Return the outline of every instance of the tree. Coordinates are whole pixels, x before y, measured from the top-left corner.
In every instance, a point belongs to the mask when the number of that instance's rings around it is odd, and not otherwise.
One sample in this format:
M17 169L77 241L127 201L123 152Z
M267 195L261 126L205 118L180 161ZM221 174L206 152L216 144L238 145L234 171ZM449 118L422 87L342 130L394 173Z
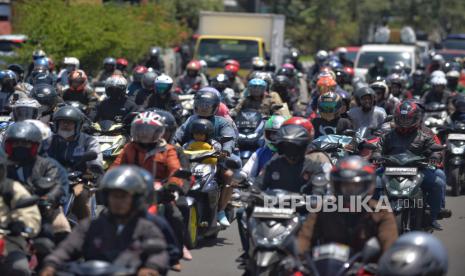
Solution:
M139 61L148 51L150 47L156 45L164 47L180 42L184 38L180 34L185 33L185 28L176 22L162 6L153 4L137 6L109 4L104 5L84 4L74 4L70 5L61 0L44 0L40 1L28 0L16 1L14 5L15 18L13 27L16 33L22 33L28 35L29 39L28 43L18 51L20 60L25 64L29 62L32 51L37 48L45 50L48 55L52 56L55 60L60 61L66 56L74 56L80 59L83 68L92 73L99 69L104 58L108 56L124 57L131 61Z

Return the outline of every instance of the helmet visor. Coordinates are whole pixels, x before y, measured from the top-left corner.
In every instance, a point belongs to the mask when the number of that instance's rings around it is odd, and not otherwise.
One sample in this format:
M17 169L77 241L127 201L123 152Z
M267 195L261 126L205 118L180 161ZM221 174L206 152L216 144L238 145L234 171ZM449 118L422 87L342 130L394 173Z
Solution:
M13 114L15 121L23 121L27 119L37 119L38 117L38 109L33 107L23 106L19 106L21 107L15 107L13 110Z
M215 107L213 103L209 101L195 101L194 104L194 110L196 114L202 117L209 117L214 115L215 111Z
M163 94L169 91L170 90L172 85L168 83L156 83L155 85L155 89L157 93L162 94Z
M266 87L262 86L254 85L252 85L248 87L248 90L251 96L260 96L264 94Z
M325 113L334 113L338 111L337 108L337 102L336 102L323 101L319 103L318 107L320 112Z
M160 126L156 126L147 124L133 124L131 127L131 135L134 142L148 144L157 142L162 136L164 133L164 127Z

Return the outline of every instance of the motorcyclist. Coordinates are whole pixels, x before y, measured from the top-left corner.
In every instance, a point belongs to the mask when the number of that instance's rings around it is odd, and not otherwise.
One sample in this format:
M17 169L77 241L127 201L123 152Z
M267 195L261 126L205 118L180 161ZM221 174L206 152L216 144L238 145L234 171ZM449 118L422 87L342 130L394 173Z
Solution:
M80 63L79 59L75 57L65 57L63 61L63 64L64 68L58 73L57 82L57 83L63 87L67 85L68 85L68 75L72 72L79 69Z
M384 57L380 56L378 56L374 62L374 64L370 66L369 71L368 69L367 81L370 82L378 76L385 77L389 76L388 75L388 70L385 64L385 62Z
M222 145L222 151L223 155L228 156L239 162L239 158L233 154L237 137L236 131L233 125L224 118L215 115L220 104L220 99L219 92L215 89L211 87L206 87L197 92L194 98L194 115L190 116L178 129L173 140L181 145L186 143L192 139L192 134L190 131L190 125L192 121L198 118L204 118L209 120L213 123L215 131L214 132L213 139L220 141L222 137L232 137L232 140L223 142ZM218 221L225 226L230 226L224 211L228 203L232 193L232 188L230 187L223 187L219 205ZM233 172L226 168L221 174L222 182L224 186L228 186L231 182Z
M396 109L394 115L395 128L382 136L378 144L378 148L373 155L374 160L382 156L402 153L409 151L415 154L428 157L431 159L441 160L440 154L432 152L431 147L436 144L433 132L422 125L422 111L420 107L412 101L403 101ZM441 226L437 221L437 217L441 210L441 205L444 197L443 190L445 186L445 179L443 179L444 174L436 173L434 168L427 167L420 169L424 175L424 179L421 187L428 195L426 199L431 209L431 225L434 229L441 230ZM376 189L383 189L380 186ZM379 181L379 186L381 185L381 181Z
M348 129L352 129L352 124L349 119L343 118L340 117L340 112L343 106L342 99L337 93L333 92L326 92L320 96L318 103L318 107L319 117L313 119L312 121L315 131L315 138L325 135L337 134L342 135L343 131Z
M185 93L192 89L192 90L197 91L202 88L208 85L208 82L205 76L201 72L201 66L200 62L196 60L192 60L187 64L185 72L183 75L179 76L175 82L175 88L177 92L181 93Z
M389 88L389 93L399 101L403 99L405 95L406 83L406 81L400 74L394 73L387 77L386 81Z
M400 100L389 93L389 88L385 81L377 81L371 84L370 83L370 88L375 92L376 96L376 106L378 106L384 109L388 114L392 114L396 105L401 102L400 101Z
M393 214L384 209L373 212L369 212L363 209L357 211L355 207L351 212L323 212L311 213L307 218L297 236L298 251L302 255L308 252L312 246L318 243L324 244L334 242L348 245L355 252L360 252L366 241L375 236L380 242L382 251L386 251L394 242L398 236L397 225ZM342 200L344 206L348 206L354 196L363 199L371 196L375 187L375 170L372 165L359 156L349 156L338 161L330 175L330 179L334 192L337 197L337 201ZM377 201L371 198L367 204L372 208L377 205Z
M127 97L126 93L127 85L127 81L124 77L120 76L111 76L105 83L105 92L108 97L97 105L95 114L90 116L93 121L96 122L103 120L107 120L125 122L130 118L131 113L138 111L138 107L132 100Z
M130 96L131 97L136 95L136 91L139 91L137 90L142 89L142 79L144 75L147 71L147 67L141 65L137 65L133 70L132 77L132 81L128 87L128 96Z
M435 103L448 104L449 101L452 96L452 94L447 89L447 79L443 76L439 75L434 77L430 80L431 89L424 94L421 100L425 105L429 104L430 103Z
M5 237L5 247L8 248L8 253L0 264L0 270L7 275L31 275L28 262L27 249L28 251L26 237L21 236L21 232L28 232L31 239L38 234L40 229L41 219L39 209L35 205L30 207L15 209L14 208L18 200L23 200L28 198L32 195L20 183L6 177L4 172L0 176L0 212L1 222L0 224L2 228L8 229L12 232ZM0 171L5 172L8 161L8 159L3 149L0 149Z
M388 251L383 254L378 264L377 275L383 276L402 275L436 275L438 276L447 275L448 269L448 254L446 249L440 240L429 233L414 231L402 235L396 240Z
M412 84L409 90L407 91L406 96L407 99L418 98L418 99L422 97L425 92L429 89L429 85L426 82L426 75L424 71L420 69L413 71L412 78Z
M8 113L9 111L10 105L14 104L14 102L21 98L26 98L28 97L26 93L16 89L16 85L18 84L18 80L16 75L13 71L9 70L0 71L0 83L1 87L0 94L0 113Z
M128 79L129 77L129 75L127 71L128 61L127 59L123 58L118 58L116 61L116 69L120 71L125 78Z
M279 111L282 109L283 103L279 95L275 92L267 93L267 82L261 79L255 78L250 80L248 84L246 95L240 99L237 105L231 112L232 115L239 114L240 110L250 109L254 109L258 111L267 116L274 114L283 115L289 115L287 114L283 114L284 111Z
M239 63L237 61L236 63L226 64L224 68L224 74L228 77L231 84L231 87L238 96L245 88L244 84L242 80L238 74L240 67Z
M265 167L262 175L258 177L255 184L262 190L271 189L283 189L291 192L300 193L301 188L305 183L305 182L301 175L304 165L306 149L312 138L308 131L302 126L290 124L291 125L283 125L278 131L275 144L279 154L279 156L270 160Z
M62 99L66 102L71 101L76 101L86 106L89 112L94 109L97 104L98 100L97 96L90 86L88 85L87 76L83 70L76 70L71 72L68 76L69 87L63 91Z
M9 65L8 65L7 69L12 71L16 74L17 78L17 84L15 88L16 89L25 93L29 94L32 89L32 87L29 83L25 82L24 77L24 69L21 65L17 64L11 64Z
M163 74L155 79L154 83L155 89L155 93L149 96L146 103L145 108L157 108L169 111L175 113L175 110L180 110L179 101L177 94L171 92L172 87L173 85L173 81L171 77L167 75Z
M34 124L24 121L15 123L8 128L5 134L3 146L10 162L7 168L7 176L12 179L21 182L24 187L32 194L38 196L52 207L51 210L40 210L43 217L42 223L50 223L52 227L50 235L56 238L64 236L71 230L69 223L65 217L61 205L62 196L65 194L64 187L61 182L61 169L59 164L46 157L38 155L42 141L42 135L39 129Z
M153 95L155 92L155 81L158 76L156 72L154 71L148 71L142 76L141 83L141 89L137 90L134 94L135 94L134 102L139 106L142 107L146 102L149 96Z
M443 56L439 54L435 54L431 59L431 61L427 68L427 74L430 75L435 71L440 70L442 70L442 68L444 64L444 60Z
M231 88L231 84L229 79L226 74L218 74L216 77L211 80L211 86L218 90L220 92L222 100L228 107L231 107L235 106L235 101L234 99L235 95L235 91Z
M96 180L103 174L103 164L100 146L96 138L85 133L81 132L84 121L84 114L78 109L72 106L63 106L54 113L53 118L54 125L56 129L56 133L52 137L48 151L48 155L56 160L63 166L69 169L81 171L83 173L91 172ZM74 201L72 211L79 220L86 218L90 216L90 211L87 206L90 196L89 190L83 189L83 184L79 184L73 188L76 197ZM81 159L84 154L92 151L97 154L97 159L82 163Z
M284 103L287 103L288 106L291 110L295 112L299 110L298 95L298 93L292 85L291 81L290 80L287 76L283 75L278 75L274 77L273 84L270 91L274 91L278 93Z
M353 62L349 59L347 58L347 54L348 52L346 48L342 47L341 47L337 49L336 53L340 63L345 67L352 67L354 66Z
M464 92L459 89L459 85L460 72L456 70L452 70L446 73L447 84L447 88L451 93L456 94L462 92Z
M291 48L289 56L290 61L294 66L296 70L303 73L304 72L304 68L302 64L299 60L300 56L300 54L299 50L295 48ZM272 72L274 72L273 70Z
M33 70L35 65L35 61L39 59L41 59L46 57L46 53L41 49L37 49L33 51L32 56L32 60L29 64L27 73L26 78L27 79L28 79Z
M94 80L94 84L98 82L104 82L114 74L121 74L121 72L120 71L116 69L116 59L112 57L108 57L104 59L103 64L103 70L101 70L95 78Z
M161 49L158 47L152 47L150 50L149 54L149 58L146 62L145 66L148 68L151 68L159 73L163 73L165 69L165 65L163 60L160 55L161 53Z
M132 141L125 146L112 165L112 168L125 164L131 164L136 165L145 169L151 173L156 181L161 182L161 185L166 186L175 185L182 188L184 184L181 179L172 175L182 167L175 147L169 144L162 138L165 128L163 117L156 112L149 111L139 114L133 121L131 125L131 133ZM175 232L180 246L180 252L182 252L183 230L183 217L176 205L171 201L166 204L165 216Z
M313 82L313 80L317 74L319 74L321 68L322 68L329 57L329 55L327 51L323 50L320 50L316 53L315 58L315 63L310 68L308 72L308 82L309 84Z
M56 89L52 86L48 84L41 84L33 87L31 93L31 97L35 99L39 102L41 106L39 112L39 116L41 121L48 124L51 120L52 115L56 108L58 104L62 102L62 100L57 93Z
M54 276L58 268L68 262L81 257L86 261L95 260L110 262L114 264L136 269L139 276L149 276L164 275L168 267L168 256L163 235L155 224L146 218L146 207L147 187L141 170L131 166L122 166L108 171L101 180L102 196L107 210L103 211L96 220L86 219L74 228L72 233L61 243L56 250L45 259L45 266L39 275L44 276ZM145 249L147 245L154 247Z
M353 107L348 111L348 115L351 120L355 130L357 131L365 127L369 128L376 129L380 128L386 119L387 115L384 109L375 105L376 99L376 95L372 88L368 87L361 87L355 92L355 96L356 100L358 106Z

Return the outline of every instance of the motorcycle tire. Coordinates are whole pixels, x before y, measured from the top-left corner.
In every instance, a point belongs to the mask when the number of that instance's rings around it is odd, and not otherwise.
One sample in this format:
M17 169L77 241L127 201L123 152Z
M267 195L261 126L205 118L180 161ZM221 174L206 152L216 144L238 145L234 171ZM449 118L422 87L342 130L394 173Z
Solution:
M410 229L413 230L419 231L423 230L424 208L416 207L410 209Z
M449 170L447 177L447 181L451 187L452 188L451 191L452 196L458 196L461 194L462 190L460 179L460 168L456 167L454 168Z
M194 205L189 208L188 212L188 216L186 220L186 224L185 239L185 244L188 249L193 249L197 246L199 238L199 217L198 210L196 205Z

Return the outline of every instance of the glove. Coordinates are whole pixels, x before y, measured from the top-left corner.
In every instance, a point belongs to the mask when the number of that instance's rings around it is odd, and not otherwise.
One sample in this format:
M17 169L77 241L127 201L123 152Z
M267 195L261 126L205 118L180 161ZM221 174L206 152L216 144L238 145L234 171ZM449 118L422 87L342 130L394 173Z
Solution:
M21 221L13 221L9 223L8 228L10 231L10 236L20 236L22 232L23 232L26 227L24 223Z

